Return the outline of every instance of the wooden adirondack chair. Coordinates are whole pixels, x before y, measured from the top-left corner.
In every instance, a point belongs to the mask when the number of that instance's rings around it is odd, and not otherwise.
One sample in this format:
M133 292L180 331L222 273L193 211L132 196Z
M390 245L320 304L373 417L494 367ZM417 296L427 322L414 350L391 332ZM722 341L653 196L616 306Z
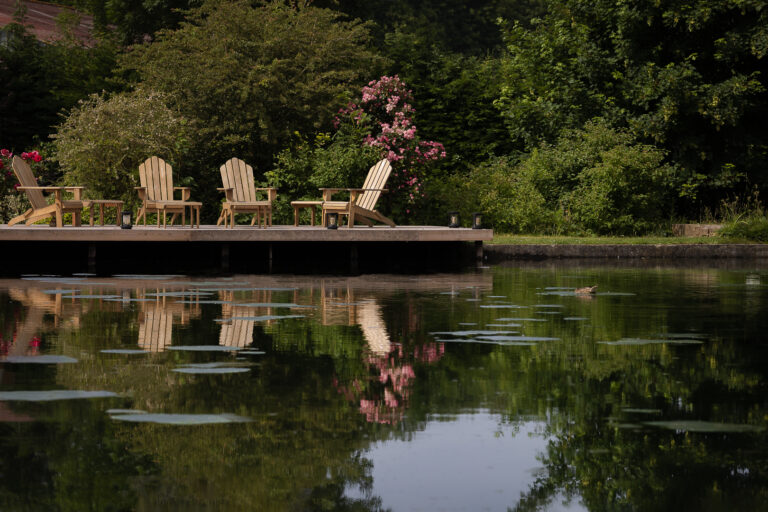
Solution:
M261 227L263 217L263 227L272 226L272 203L276 198L277 193L275 188L268 187L264 188L255 187L254 183L253 168L238 158L232 158L220 167L223 187L216 189L224 192L226 196L217 225L223 222L225 226L234 227L234 215L238 213L253 213L252 226L258 222ZM266 191L266 200L258 199L257 192Z
M135 222L137 225L143 217L145 226L147 213L158 213L157 223L159 227L161 213L165 225L165 213L172 213L171 225L179 214L185 215L185 208L190 205L189 201L191 192L189 187L173 187L172 167L159 157L152 156L139 166L140 187L135 187L142 203ZM181 191L181 200L174 199L174 194L176 190Z
M84 206L81 196L83 187L38 186L37 180L28 164L18 156L13 156L12 167L20 185L17 190L26 192L28 198L32 207L23 214L10 220L7 225L12 226L23 221L28 225L32 224L36 221L50 217L57 227L63 227L63 214L72 213L72 226L80 226L81 212ZM54 192L54 204L48 204L42 192ZM63 191L69 191L73 193L74 199L70 200L61 199Z
M359 220L369 226L373 226L373 220L395 227L395 223L375 210L376 204L382 192L388 192L384 187L392 169L389 160L383 159L370 168L368 175L362 188L352 189L321 188L323 195L322 217L324 226L327 224L327 213L335 213L348 216L348 227L353 228L355 221ZM347 191L351 194L349 201L332 201L332 195L340 191Z

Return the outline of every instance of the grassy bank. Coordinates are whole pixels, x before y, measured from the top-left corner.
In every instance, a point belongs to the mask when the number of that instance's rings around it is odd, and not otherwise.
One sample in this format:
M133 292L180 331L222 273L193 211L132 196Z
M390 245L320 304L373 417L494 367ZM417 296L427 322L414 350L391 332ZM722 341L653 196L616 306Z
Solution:
M536 244L557 244L580 245L604 245L609 244L636 245L649 244L653 245L662 244L668 245L675 244L712 244L735 243L755 243L749 241L732 238L726 238L718 236L700 237L587 237L565 236L540 236L496 234L490 244L507 244L516 245L525 244L529 245Z

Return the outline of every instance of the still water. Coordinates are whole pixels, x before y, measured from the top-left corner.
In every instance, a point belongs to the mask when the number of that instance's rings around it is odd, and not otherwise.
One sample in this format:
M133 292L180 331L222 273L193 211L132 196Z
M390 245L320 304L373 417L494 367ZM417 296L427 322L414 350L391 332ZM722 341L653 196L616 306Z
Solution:
M491 267L452 275L331 277L260 276L202 277L172 276L32 276L0 281L0 511L227 510L292 511L315 510L471 511L768 510L768 268L567 266ZM574 289L597 284L597 294L579 294Z

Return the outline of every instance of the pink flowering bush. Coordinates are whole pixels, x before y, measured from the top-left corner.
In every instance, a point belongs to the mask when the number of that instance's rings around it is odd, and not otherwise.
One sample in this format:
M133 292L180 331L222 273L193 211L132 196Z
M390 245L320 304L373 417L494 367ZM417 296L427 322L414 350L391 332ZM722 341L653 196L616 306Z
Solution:
M20 186L13 171L12 167L13 153L9 150L4 148L0 150L0 222L5 223L9 220L25 210L27 208L26 197L15 190ZM42 157L38 151L23 152L19 156L32 165L43 161Z
M445 148L438 142L420 140L413 119L414 112L412 91L396 76L384 76L362 88L362 96L358 103L351 103L338 112L335 123L337 129L346 123L367 127L367 133L362 141L363 145L377 149L382 157L386 158L393 164L393 171L388 186L393 192L392 199L394 203L404 203L406 213L410 213L411 207L424 197L424 181L427 170L431 164L446 157Z

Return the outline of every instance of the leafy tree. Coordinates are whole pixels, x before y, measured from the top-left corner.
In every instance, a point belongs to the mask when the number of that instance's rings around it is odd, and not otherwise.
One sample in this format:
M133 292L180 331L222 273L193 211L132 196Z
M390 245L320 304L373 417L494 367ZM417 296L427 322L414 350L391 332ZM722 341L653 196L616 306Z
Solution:
M193 136L186 161L201 191L214 191L219 179L214 169L235 154L263 172L270 166L274 155L288 144L295 132L311 134L329 128L334 114L353 87L383 61L366 47L369 39L367 25L357 21L342 21L338 13L301 4L289 6L282 2L266 2L254 8L245 0L211 0L190 13L177 31L160 31L155 42L143 45L126 54L122 62L124 70L136 72L144 87L166 94L171 108L178 110L189 121ZM205 203L207 198L197 195Z
M508 60L505 67L506 83L498 102L513 137L532 148L540 141L554 141L564 129L576 128L595 116L604 117L615 127L627 127L638 137L668 150L670 159L680 164L680 173L685 182L681 195L711 204L718 196L739 186L745 179L765 185L764 167L768 158L764 120L768 106L764 93L768 79L765 56L768 52L768 16L761 1L745 1L649 3L581 2L566 0L550 0L547 14L529 29L518 22L507 26Z
M86 186L86 193L93 197L120 198L128 204L133 204L138 200L133 187L138 186L138 165L150 156L158 154L171 163L178 163L186 138L186 122L181 116L166 106L167 98L159 93L142 89L128 93L122 93L109 97L94 95L80 103L58 127L53 137L58 161L65 174L65 182Z

